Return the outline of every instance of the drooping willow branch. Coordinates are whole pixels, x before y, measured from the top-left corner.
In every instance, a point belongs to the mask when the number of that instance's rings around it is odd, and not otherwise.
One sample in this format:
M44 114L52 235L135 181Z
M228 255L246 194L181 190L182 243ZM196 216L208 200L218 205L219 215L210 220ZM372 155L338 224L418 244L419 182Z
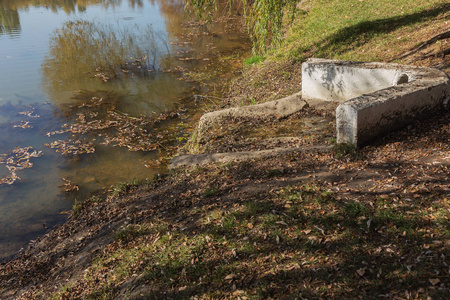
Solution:
M283 34L283 23L286 13L290 13L291 21L295 15L296 7L299 0L224 0L229 6L238 3L243 5L245 23L254 46L253 50L260 53L266 51L270 48L279 46L282 40ZM217 0L184 0L188 9L193 12L199 17L203 19L211 19L218 6Z

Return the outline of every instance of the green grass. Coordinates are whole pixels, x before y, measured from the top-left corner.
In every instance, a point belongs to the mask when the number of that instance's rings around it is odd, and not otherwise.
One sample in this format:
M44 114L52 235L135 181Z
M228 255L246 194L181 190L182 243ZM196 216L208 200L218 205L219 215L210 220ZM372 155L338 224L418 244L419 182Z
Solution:
M340 144L335 144L332 149L332 150L334 154L337 159L348 158L355 160L363 159L360 152L356 146L352 144L346 144L342 143Z
M448 14L450 6L446 0L423 0L411 1L407 0L385 1L335 0L320 0L314 1L310 0L305 2L304 6L309 7L309 10L298 17L295 24L289 29L288 37L282 47L274 52L275 57L287 59L302 60L311 56L324 58L371 61L385 57L389 49L393 52L403 45L416 44L418 39L412 34L421 28L426 23L434 20L438 22L445 22L444 14Z
M116 185L112 186L109 192L110 197L114 197L128 193L134 188L135 188L143 184L143 183L136 179L134 179L127 182L123 182Z
M446 232L448 212L434 205L436 198L430 198L411 207L407 199L400 196L367 196L363 199L346 198L345 194L332 192L318 182L311 181L253 195L251 199L237 200L230 206L202 197L205 203L211 203L210 207L172 208L173 219L153 218L122 226L114 234L114 239L89 268L83 281L90 289L87 299L113 299L117 297L122 283L130 279L129 292L147 285L153 288L149 291L143 291L143 295L149 299L161 297L161 291L168 292L167 298L182 299L197 295L214 298L232 297L234 291L241 291L242 295L252 298L278 296L291 285L291 295L313 298L352 298L362 291L377 295L399 290L409 290L414 292L429 285L428 278L440 277L435 275L436 262L422 255L426 249L441 249ZM55 297L67 295L75 290L63 285ZM188 230L178 223L189 216L201 216L192 218ZM432 289L427 292L435 297L446 292ZM422 258L420 264L415 260L417 256ZM223 192L215 188L215 194ZM210 190L206 185L204 191Z
M265 59L265 57L260 55L256 55L245 59L244 60L243 62L245 66L249 66L254 64L258 64L264 61Z
M212 186L210 187L203 193L204 197L212 197L216 195L217 195L218 189L216 186Z
M132 224L121 227L119 231L115 233L115 239L123 242L126 243L138 238L138 237L150 234L153 231L145 225L147 224Z

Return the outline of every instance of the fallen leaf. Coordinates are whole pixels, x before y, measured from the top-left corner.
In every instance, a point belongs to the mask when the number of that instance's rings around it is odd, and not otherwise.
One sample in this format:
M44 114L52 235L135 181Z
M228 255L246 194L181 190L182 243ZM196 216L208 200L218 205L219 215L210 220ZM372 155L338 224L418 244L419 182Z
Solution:
M236 275L232 273L230 274L225 277L225 280L232 280Z
M429 279L429 280L432 285L436 285L441 281L439 279L435 278L433 279Z
M274 223L279 224L287 226L289 225L283 221L278 221Z
M365 272L365 268L361 268L356 271L358 275L362 277L363 275L364 277Z

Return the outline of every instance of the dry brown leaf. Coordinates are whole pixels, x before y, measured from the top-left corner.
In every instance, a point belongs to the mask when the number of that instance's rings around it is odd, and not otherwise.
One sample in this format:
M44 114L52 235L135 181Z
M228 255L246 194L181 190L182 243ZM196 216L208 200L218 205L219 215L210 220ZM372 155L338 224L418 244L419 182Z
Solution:
M362 277L363 275L364 277L365 271L366 268L361 268L356 271L358 275Z
M429 280L432 285L436 285L441 281L437 278L433 278L435 279L429 279Z
M235 278L236 275L232 273L228 275L225 277L225 280L233 280L231 279Z
M283 221L278 221L274 223L287 226L289 225Z

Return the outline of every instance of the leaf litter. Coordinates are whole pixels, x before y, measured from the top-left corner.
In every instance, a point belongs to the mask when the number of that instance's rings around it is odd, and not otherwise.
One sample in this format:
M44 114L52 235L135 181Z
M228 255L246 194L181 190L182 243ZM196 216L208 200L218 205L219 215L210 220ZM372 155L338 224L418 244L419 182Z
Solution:
M43 155L42 151L35 150L31 147L17 147L10 152L12 153L0 154L0 164L5 164L10 174L0 179L0 184L6 184L11 185L21 179L17 174L17 172L27 168L31 168L34 164L29 159L39 157Z
M146 185L124 189L121 196L111 196L101 201L87 201L67 223L48 234L11 262L2 266L0 274L5 291L21 287L16 299L37 299L48 296L70 299L100 297L111 299L128 295L132 298L146 297L169 298L226 298L243 297L265 299L293 295L304 298L374 298L405 299L405 295L412 299L445 298L449 293L448 216L450 212L448 183L450 161L443 159L448 156L450 129L447 113L413 125L360 150L362 157L347 155L338 158L334 152L294 153L281 157L228 164L176 169L169 175L156 178ZM65 265L72 265L70 273L62 273Z
M69 156L94 153L96 145L100 145L116 147L124 147L131 151L152 151L166 149L165 145L167 145L174 140L177 133L170 134L168 131L163 135L157 133L157 126L162 122L169 119L177 118L180 113L176 112L151 116L131 116L116 109L115 105L106 99L94 96L86 101L69 107L70 112L66 114L76 116L72 122L63 124L60 130L46 133L49 137L57 135L67 134L71 137L65 140L59 139L51 143L45 145L64 155Z

